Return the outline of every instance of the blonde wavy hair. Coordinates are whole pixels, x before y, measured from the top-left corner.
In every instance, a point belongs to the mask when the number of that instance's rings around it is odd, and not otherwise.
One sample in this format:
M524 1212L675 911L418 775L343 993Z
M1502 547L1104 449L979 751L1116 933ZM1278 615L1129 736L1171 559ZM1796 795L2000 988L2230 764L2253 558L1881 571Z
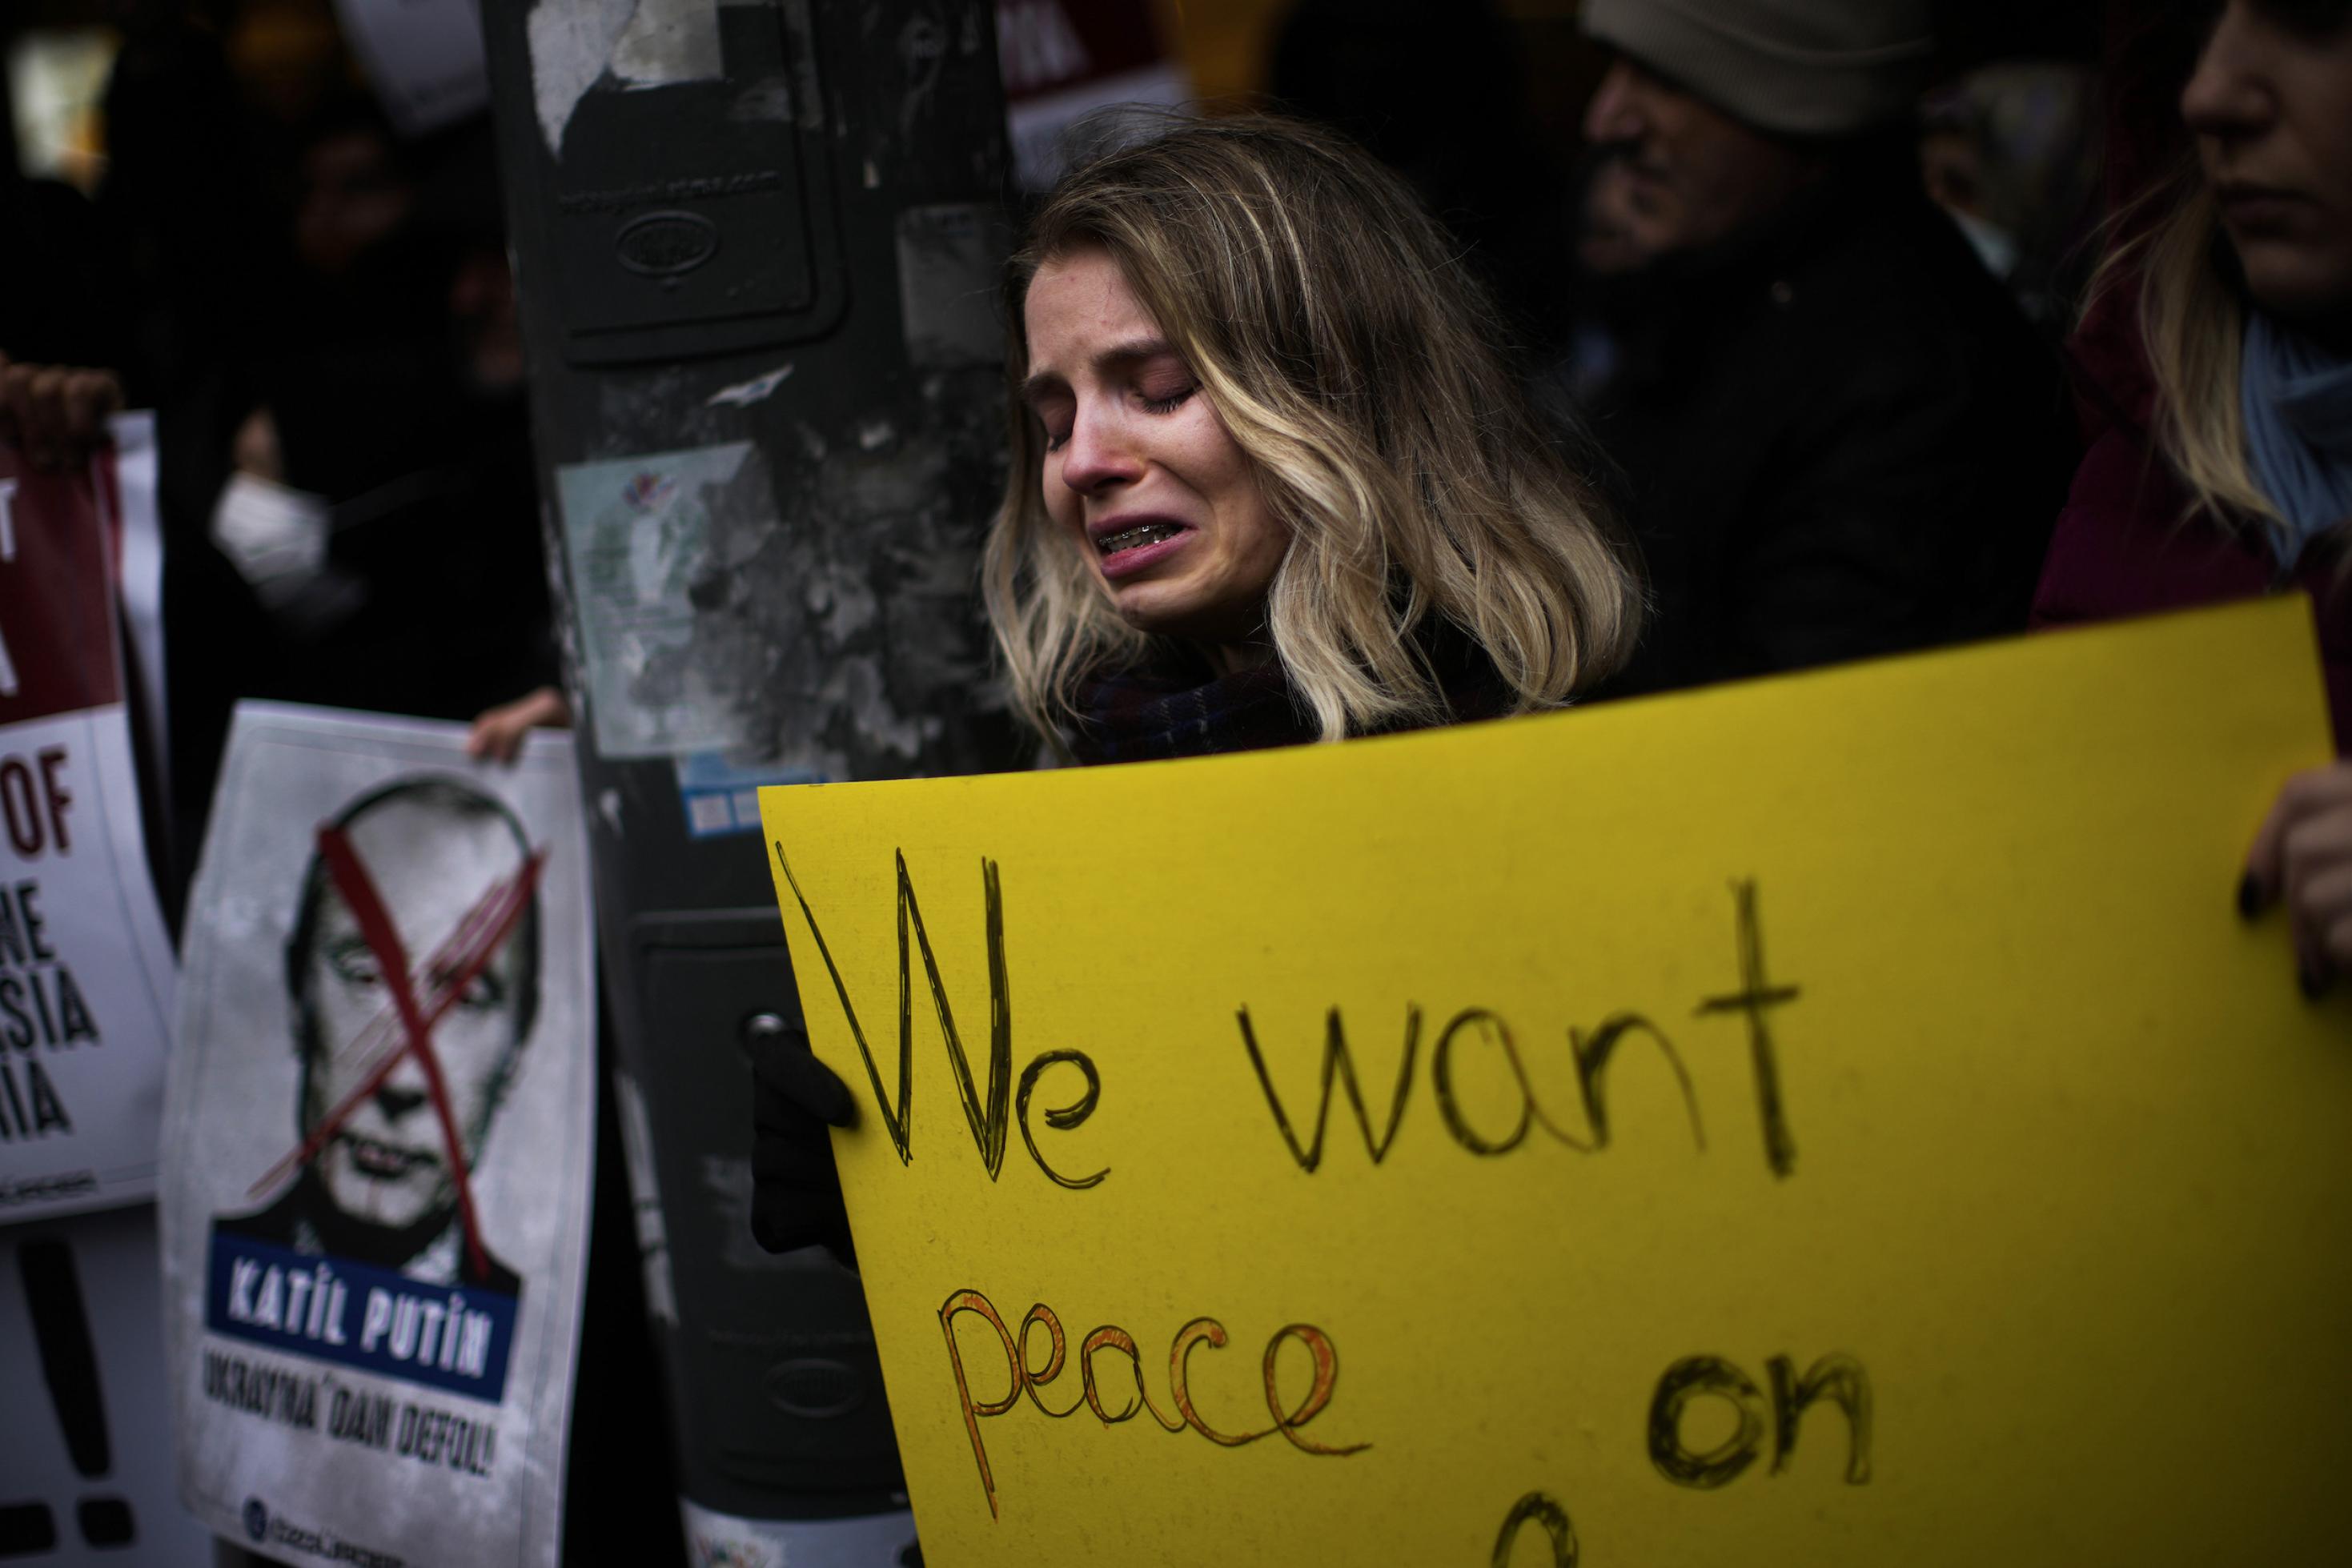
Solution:
M1499 318L1446 234L1396 176L1337 136L1270 115L1188 121L1078 167L1047 195L1007 272L1011 473L983 553L984 597L1013 698L1022 714L1055 747L1083 681L1146 660L1154 642L1117 615L1088 552L1047 516L1042 493L1043 432L1017 392L1029 370L1023 316L1028 285L1046 261L1093 246L1108 253L1247 457L1292 542L1269 590L1265 624L1276 656L1325 739L1450 717L1424 636L1449 622L1483 648L1513 695L1513 712L1558 706L1623 662L1637 631L1640 591L1595 490L1574 472L1501 352Z
M2091 302L2136 276L2139 280L2138 327L2158 391L2151 431L2157 446L2189 493L2189 517L2203 516L2231 529L2284 530L2284 518L2255 477L2249 462L2242 402L2242 358L2249 301L2221 225L2218 201L2191 152L2169 177L2117 215L2117 228L2139 232L2110 247L2087 294Z

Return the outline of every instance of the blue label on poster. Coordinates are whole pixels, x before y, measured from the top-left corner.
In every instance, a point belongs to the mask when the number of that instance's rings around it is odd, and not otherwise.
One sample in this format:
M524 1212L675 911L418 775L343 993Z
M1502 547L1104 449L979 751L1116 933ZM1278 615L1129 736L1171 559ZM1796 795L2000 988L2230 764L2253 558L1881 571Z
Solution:
M501 1401L520 1297L483 1285L436 1285L392 1270L335 1257L301 1253L215 1226L211 1240L205 1324L223 1335L495 1403Z

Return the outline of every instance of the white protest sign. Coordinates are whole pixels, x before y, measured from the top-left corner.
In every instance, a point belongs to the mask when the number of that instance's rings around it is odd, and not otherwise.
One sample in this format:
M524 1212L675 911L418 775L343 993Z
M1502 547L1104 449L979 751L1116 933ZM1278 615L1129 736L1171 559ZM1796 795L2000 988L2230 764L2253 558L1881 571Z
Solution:
M593 966L584 831L569 736L536 733L511 768L467 760L462 727L249 703L239 708L191 903L186 967L166 1122L163 1207L166 1313L184 1501L209 1528L275 1557L450 1565L556 1563L572 1375L577 1353L594 1126Z
M147 1198L154 1190L156 1135L173 984L171 953L146 863L123 685L110 540L126 531L111 513L123 491L101 459L89 471L37 471L0 444L0 1223L99 1208Z

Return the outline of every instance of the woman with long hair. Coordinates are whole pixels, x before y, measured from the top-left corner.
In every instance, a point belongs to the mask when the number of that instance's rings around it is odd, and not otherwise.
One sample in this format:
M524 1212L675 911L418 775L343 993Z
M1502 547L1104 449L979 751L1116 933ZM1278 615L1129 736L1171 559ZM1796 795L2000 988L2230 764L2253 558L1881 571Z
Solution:
M2088 452L2055 533L2037 598L2036 620L2044 625L2140 613L2300 588L2315 602L2338 750L2352 735L2352 0L2229 0L2218 5L2179 103L2195 153L2126 225L2137 230L2105 263L2093 314L2137 289L2137 324L2147 373L2125 421L2107 430ZM2238 894L2248 918L2284 904L2294 925L2302 983L2315 996L2352 967L2352 766L2342 762L2293 779L2257 831Z
M1188 122L1080 166L1047 195L1007 274L1011 470L983 557L983 591L1014 706L1056 758L1086 763L1166 758L1366 735L1559 706L1622 662L1638 626L1639 590L1595 497L1506 362L1496 316L1439 225L1395 176L1338 137L1276 118ZM849 1124L854 1097L799 1041L776 1040L755 1050L753 1235L772 1250L820 1241L846 1257L849 1233L823 1124Z
M1187 123L1080 167L1047 196L1008 275L1011 475L987 543L983 590L1015 706L1055 751L1085 762L1177 756L1373 733L1558 706L1622 662L1637 627L1638 594L1592 488L1573 470L1499 349L1497 318L1444 232L1398 178L1339 138L1291 121L1256 116Z

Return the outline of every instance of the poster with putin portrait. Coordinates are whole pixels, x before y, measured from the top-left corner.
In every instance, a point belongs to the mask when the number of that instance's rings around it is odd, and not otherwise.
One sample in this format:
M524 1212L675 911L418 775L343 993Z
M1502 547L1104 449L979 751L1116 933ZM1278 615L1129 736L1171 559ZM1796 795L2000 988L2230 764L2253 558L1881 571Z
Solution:
M562 1469L585 1254L594 1109L593 970L586 843L568 736L535 734L512 767L469 761L458 726L252 703L238 709L189 910L175 1047L166 1100L162 1208L166 1308L183 1499L210 1529L271 1559L394 1564L552 1564L558 1560Z

